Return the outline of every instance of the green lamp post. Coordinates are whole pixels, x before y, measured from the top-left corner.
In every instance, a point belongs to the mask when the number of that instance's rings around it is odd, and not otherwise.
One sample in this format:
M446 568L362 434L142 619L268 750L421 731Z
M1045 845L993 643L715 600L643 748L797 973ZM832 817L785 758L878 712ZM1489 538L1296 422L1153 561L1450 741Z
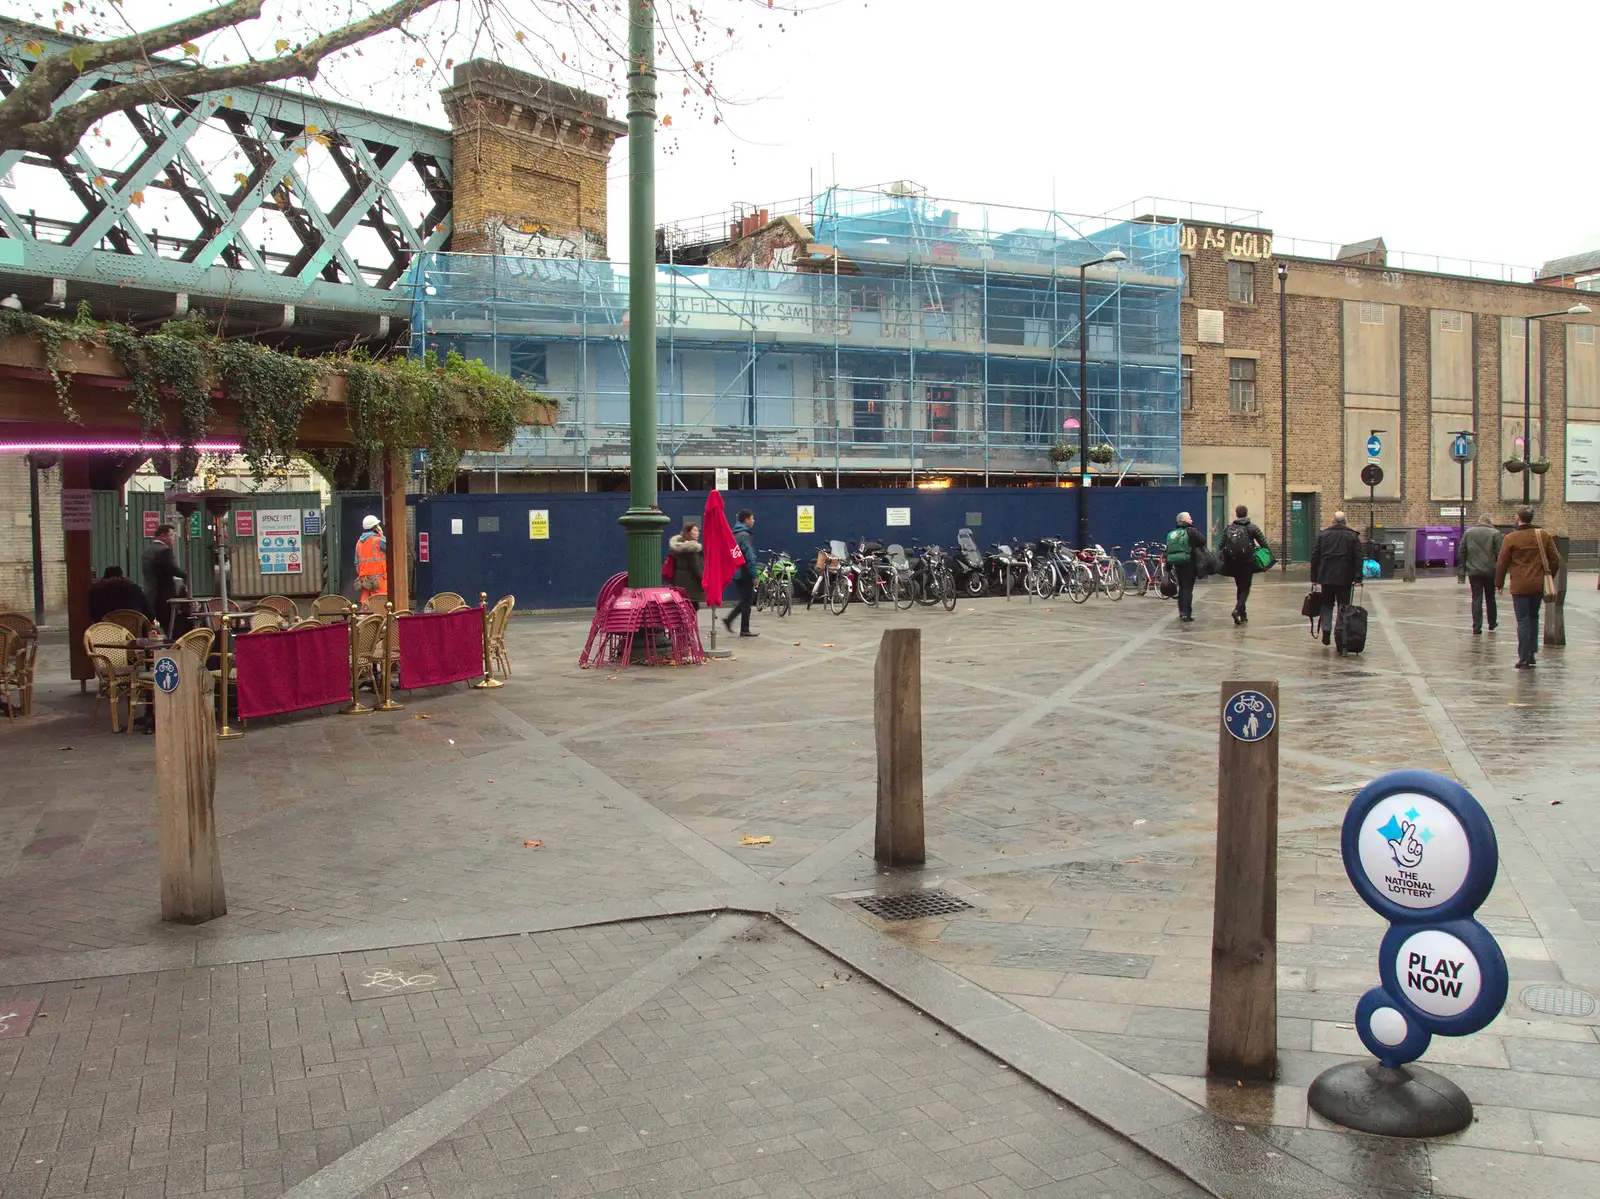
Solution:
M657 354L655 246L654 141L656 114L656 86L653 9L650 0L629 0L628 114L629 138L629 300L630 504L619 520L627 535L628 584L634 588L660 585L661 533L669 522L657 503Z

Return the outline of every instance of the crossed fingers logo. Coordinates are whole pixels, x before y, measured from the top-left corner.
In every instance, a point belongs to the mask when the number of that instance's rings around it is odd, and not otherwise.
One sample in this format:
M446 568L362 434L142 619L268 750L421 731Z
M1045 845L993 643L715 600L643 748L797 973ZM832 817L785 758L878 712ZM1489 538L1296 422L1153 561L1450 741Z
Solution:
M1397 866L1407 870L1417 868L1422 862L1427 842L1433 839L1433 833L1424 827L1419 830L1417 822L1419 814L1413 807L1404 814L1405 819L1394 816L1376 831L1387 840L1390 852Z

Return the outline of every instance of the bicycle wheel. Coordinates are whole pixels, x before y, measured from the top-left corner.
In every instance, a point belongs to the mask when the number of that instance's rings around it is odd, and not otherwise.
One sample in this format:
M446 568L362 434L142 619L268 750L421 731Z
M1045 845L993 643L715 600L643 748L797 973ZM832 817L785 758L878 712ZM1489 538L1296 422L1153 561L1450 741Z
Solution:
M1054 573L1046 567L1036 565L1029 571L1026 582L1026 589L1034 596L1042 600L1049 598L1054 589Z
M774 610L779 617L786 617L790 612L792 605L792 582L787 579L774 580L775 595L773 601Z
M890 595L897 610L910 610L915 600L915 588L911 579L901 572L897 571L890 577Z
M1105 566L1103 572L1107 593L1112 600L1120 600L1125 593L1126 585L1126 575L1119 560L1111 559Z
M857 575L856 584L857 598L868 607L876 607L879 599L879 583L875 574L870 572L863 572Z
M953 576L947 572L941 575L938 581L941 601L946 611L953 611L957 603L957 593Z
M1066 582L1067 593L1072 602L1080 604L1086 602L1091 593L1093 582L1085 563L1075 561L1071 565Z
M844 612L850 600L850 589L847 577L841 571L834 571L830 577L826 599L828 607L833 614L838 615Z
M1141 560L1136 560L1134 566L1133 579L1137 587L1138 595L1143 598L1149 591L1152 585L1152 578L1147 564Z

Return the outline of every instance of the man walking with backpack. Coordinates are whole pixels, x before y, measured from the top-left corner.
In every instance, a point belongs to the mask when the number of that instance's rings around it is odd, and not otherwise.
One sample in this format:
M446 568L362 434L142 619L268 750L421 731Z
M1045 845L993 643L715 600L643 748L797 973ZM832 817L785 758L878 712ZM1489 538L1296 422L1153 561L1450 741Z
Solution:
M1199 564L1199 557L1205 546L1207 539L1194 527L1191 515L1187 511L1177 515L1177 526L1166 537L1166 561L1172 569L1178 585L1177 601L1180 622L1192 622L1193 592Z
M1462 539L1459 554L1462 571L1471 586L1472 633L1481 636L1485 606L1487 610L1488 627L1491 632L1497 628L1497 608L1494 590L1494 579L1504 537L1494 526L1492 518L1487 513L1480 515L1477 525L1465 533Z
M1540 608L1545 596L1546 579L1554 577L1560 569L1561 561L1551 534L1533 525L1534 511L1529 505L1517 509L1517 528L1504 538L1496 568L1496 591L1503 590L1509 581L1516 619L1518 636L1518 659L1514 666L1519 669L1535 667L1539 633Z
M1310 563L1311 580L1319 586L1321 595L1321 637L1324 647L1331 643L1336 608L1343 609L1350 604L1353 585L1361 577L1362 561L1359 535L1348 527L1346 513L1339 511L1334 513L1332 525L1319 534L1314 546ZM1340 653L1345 651L1341 642Z
M1236 604L1231 616L1236 626L1247 622L1247 604L1255 572L1269 567L1260 567L1256 557L1257 547L1268 548L1267 556L1270 561L1271 554L1267 541L1259 527L1249 520L1247 507L1241 503L1235 507L1235 518L1223 531L1220 542L1221 573L1232 576L1236 584Z

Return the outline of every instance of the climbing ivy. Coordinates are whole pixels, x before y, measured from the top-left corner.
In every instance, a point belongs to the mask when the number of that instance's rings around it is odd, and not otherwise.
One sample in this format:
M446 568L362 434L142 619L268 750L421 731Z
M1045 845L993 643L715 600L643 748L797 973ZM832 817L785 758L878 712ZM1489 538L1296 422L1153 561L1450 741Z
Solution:
M302 416L343 377L354 458L377 468L384 447L425 450L425 483L431 491L449 485L461 458L460 443L509 443L530 404L551 409L557 403L452 351L441 361L435 354L377 360L361 350L307 360L252 343L220 340L198 314L166 324L155 334L141 334L123 324L95 322L84 305L71 325L25 312L0 309L0 334L37 337L65 417L76 424L82 421L70 402L71 370L64 348L69 341L104 345L130 378L129 408L139 416L145 436L177 437L179 477L191 476L199 458L195 446L204 439L215 421L215 399L225 396L238 407L241 449L258 481L299 454L298 435ZM169 431L166 418L177 407L177 428Z

